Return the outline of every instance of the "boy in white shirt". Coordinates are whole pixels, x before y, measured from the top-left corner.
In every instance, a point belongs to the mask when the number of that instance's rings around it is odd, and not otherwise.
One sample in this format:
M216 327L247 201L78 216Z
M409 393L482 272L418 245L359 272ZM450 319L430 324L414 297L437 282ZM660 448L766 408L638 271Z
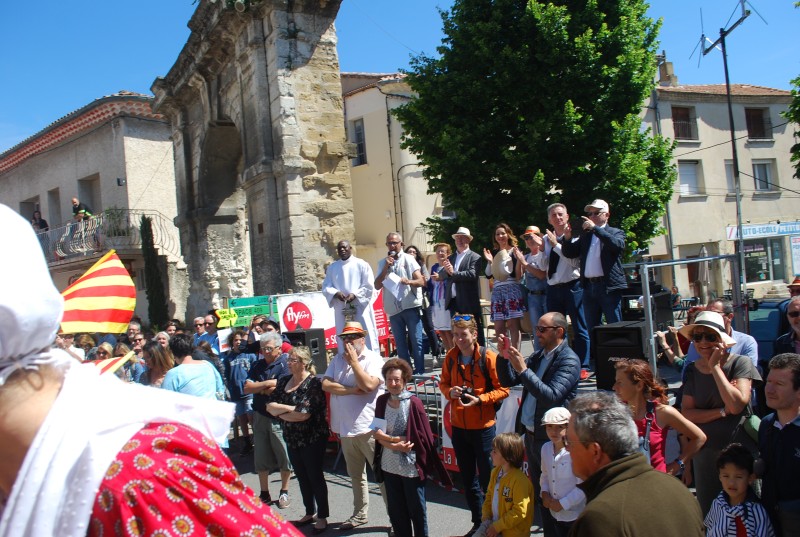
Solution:
M586 498L582 490L576 486L582 481L573 474L570 454L565 445L566 430L570 417L570 412L565 407L554 407L544 414L542 421L550 441L543 445L541 451L541 468L542 472L540 480L541 489L543 529L545 537L566 537L573 523L585 507Z

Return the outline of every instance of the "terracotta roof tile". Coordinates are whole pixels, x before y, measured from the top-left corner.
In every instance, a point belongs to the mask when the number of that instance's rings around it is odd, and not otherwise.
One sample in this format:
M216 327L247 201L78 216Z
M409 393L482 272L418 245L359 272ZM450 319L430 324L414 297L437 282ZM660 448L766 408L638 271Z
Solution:
M656 89L660 92L690 94L713 95L726 95L726 88L725 84L710 84L708 85L690 85L668 86L660 86ZM744 84L731 84L731 94L743 96L791 96L790 91L754 85Z

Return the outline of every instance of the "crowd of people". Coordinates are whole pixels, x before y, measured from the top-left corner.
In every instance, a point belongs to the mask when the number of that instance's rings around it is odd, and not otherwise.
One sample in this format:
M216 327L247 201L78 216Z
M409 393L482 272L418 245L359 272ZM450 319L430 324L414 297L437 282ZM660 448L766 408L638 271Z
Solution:
M423 370L422 331L440 332L442 349L432 346L431 354L443 354L438 388L447 402L452 443L472 527L465 536L529 536L534 519L540 521L545 535L791 535L800 525L800 458L800 295L784 306L789 330L776 344L777 357L759 364L753 338L733 329L733 306L721 299L691 311L683 327L658 336L667 360L683 372L678 408L669 405L665 389L643 359L618 360L614 392L577 393L579 382L587 376L590 327L619 315L622 240L618 229L608 227L609 204L597 199L586 207L580 231L573 236L567 208L558 203L547 209L552 232L529 226L522 235L529 252L523 254L509 225L494 228L494 250L482 252L493 284L490 315L495 327L497 352L485 345L477 267L481 256L470 250L471 232L462 226L454 235L455 252L445 242L435 245L436 263L428 270L417 247L405 247L399 233L387 236L388 254L373 273L344 240L337 245L338 260L329 270L322 289L335 313L338 349L324 371L316 371L309 349L285 342L274 319L259 317L221 342L214 313L195 318L190 329L175 319L162 332L144 333L141 321L133 319L125 334L56 334L61 304L28 223L3 208L1 215L18 251L29 252L33 267L7 268L6 281L29 280L25 293L10 288L0 300L6 323L0 325L0 410L11 417L0 421L0 433L10 440L0 446L0 534L105 534L126 523L128 533L156 533L169 526L180 535L201 527L213 534L258 527L265 534L296 535L295 527L312 526L312 534L326 533L331 514L323 463L331 432L338 437L353 495L353 511L337 528L347 532L369 523L368 464L374 471L391 524L390 536L428 536L425 483L430 475L451 486L423 402L408 388ZM261 491L255 493L242 484L226 454L231 423L241 438L241 455L252 453ZM396 359L380 356L369 298L380 288L398 350ZM513 386L522 386L514 430L497 432L497 412ZM73 439L74 413L89 393L93 398L107 394L114 403L86 420ZM289 483L293 474L299 485L305 516L288 525L277 513L291 505ZM130 357L114 378L77 362ZM522 356L520 333L523 317L528 315L536 338L532 355ZM679 434L679 455L668 461L665 440L671 428ZM271 498L269 475L276 471L281 478L276 501ZM189 483L180 468L207 476ZM758 424L754 394L764 417ZM44 503L50 492L64 501ZM570 344L568 314L574 339Z

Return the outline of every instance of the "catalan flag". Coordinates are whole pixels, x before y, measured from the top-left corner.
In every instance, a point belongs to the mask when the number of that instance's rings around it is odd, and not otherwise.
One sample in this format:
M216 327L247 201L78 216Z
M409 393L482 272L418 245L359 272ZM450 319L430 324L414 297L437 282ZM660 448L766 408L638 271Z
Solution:
M118 334L126 331L134 311L136 290L132 279L115 252L111 250L100 259L82 276L61 293L64 299L64 312L61 325L63 333L96 332Z
M100 370L100 374L113 373L115 372L129 360L134 356L134 351L131 351L122 357L113 357L108 359L83 362L84 365L91 365L95 366Z

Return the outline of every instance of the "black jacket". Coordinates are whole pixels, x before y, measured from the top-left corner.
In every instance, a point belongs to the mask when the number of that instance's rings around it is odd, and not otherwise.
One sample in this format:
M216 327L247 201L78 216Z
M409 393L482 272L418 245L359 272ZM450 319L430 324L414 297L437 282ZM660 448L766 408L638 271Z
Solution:
M568 258L580 257L580 271L582 280L584 280L586 260L593 236L597 235L602 245L600 259L605 279L606 290L610 291L628 288L621 260L625 245L625 233L620 229L607 226L603 228L595 226L592 231L583 231L576 242L565 241L562 245L562 254Z
M480 287L478 269L478 264L481 258L479 254L470 250L461 262L460 267L455 267L456 254L452 254L449 258L450 262L455 268L453 274L448 276L446 270L439 273L446 276L445 303L452 313L470 313L476 315L481 315L480 296ZM452 297L452 283L456 285L456 296Z
M498 378L502 386L509 387L520 384L524 387L522 401L516 417L516 430L520 433L524 433L524 427L521 423L522 408L527 397L534 396L537 400L536 408L534 417L535 421L534 438L539 439L547 439L545 427L541 426L541 420L547 410L564 405L576 396L581 367L580 360L565 339L554 351L554 358L541 379L535 374L545 354L543 350L537 351L527 358L526 363L528 369L521 374L517 373L509 361L498 354L497 369Z

